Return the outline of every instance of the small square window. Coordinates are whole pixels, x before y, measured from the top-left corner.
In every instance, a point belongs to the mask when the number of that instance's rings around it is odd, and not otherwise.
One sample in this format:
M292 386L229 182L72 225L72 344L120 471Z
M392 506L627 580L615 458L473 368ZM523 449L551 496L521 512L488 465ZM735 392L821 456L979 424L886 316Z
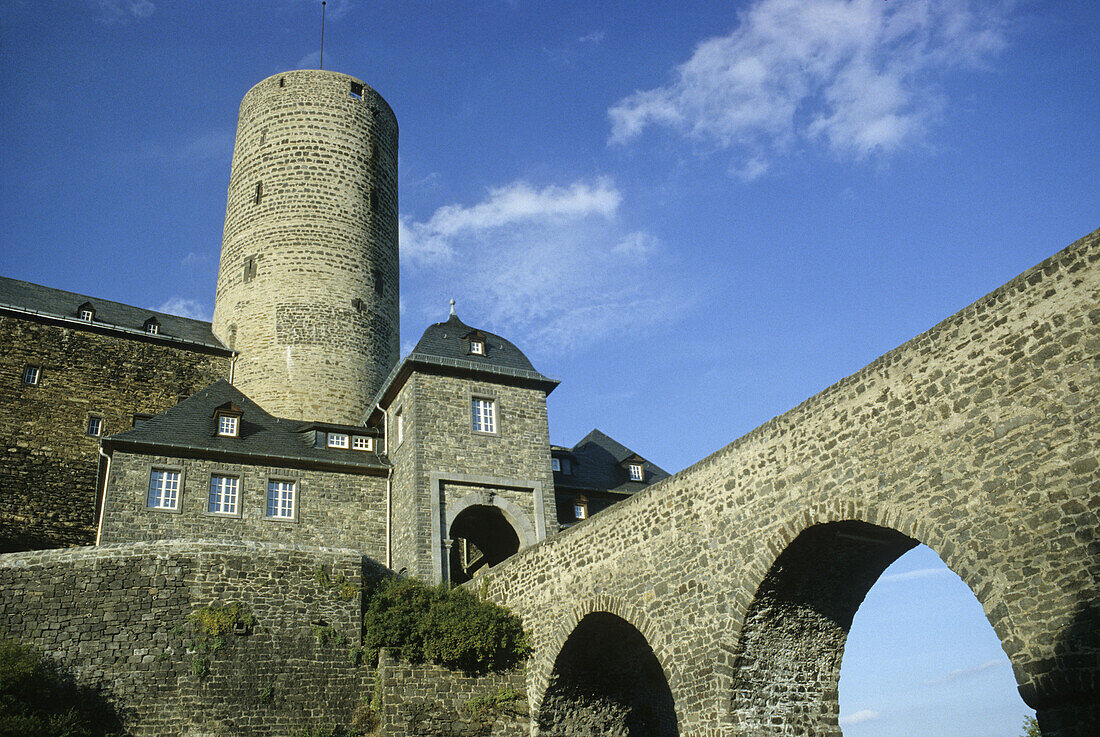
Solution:
M181 475L179 471L160 469L152 469L150 479L147 504L150 509L177 510L179 506L180 483Z
M103 433L104 423L102 417L88 417L87 428L87 435L93 437L100 437Z
M94 311L89 309L82 309L79 314L79 319L88 322L92 322L94 318Z
M154 322L150 322L145 325L145 332L149 334L159 334L159 325Z
M573 504L574 517L578 520L586 519L588 515L588 506L586 502L580 501Z
M343 448L345 449L349 447L349 435L345 433L327 433L327 446L330 448Z
M239 433L239 417L234 415L218 414L218 426L217 433L219 436L232 437L238 437Z
M266 517L277 519L294 519L295 513L295 481L269 480L266 510Z
M470 342L470 354L475 355L485 355L485 346L483 341L475 340Z
M212 475L211 481L208 511L213 514L236 515L238 511L239 489L240 482L239 478L220 475Z
M642 465L638 464L629 464L629 471L630 479L634 481L644 481L644 471Z
M36 385L39 383L41 376L41 367L28 365L24 368L22 380L24 384L31 385Z
M373 451L373 440L371 437L361 436L354 436L352 439L352 447L354 450Z
M560 459L556 458L551 458L552 470L555 472L561 472L561 464Z
M478 432L487 433L496 433L495 404L495 400L480 398L473 398L471 401L473 425L473 429Z

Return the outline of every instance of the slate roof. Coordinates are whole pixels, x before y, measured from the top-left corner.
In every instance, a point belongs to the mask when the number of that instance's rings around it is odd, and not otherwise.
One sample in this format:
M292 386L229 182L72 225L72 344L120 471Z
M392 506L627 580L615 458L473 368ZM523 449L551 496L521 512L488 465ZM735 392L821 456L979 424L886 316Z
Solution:
M509 378L541 385L549 394L560 382L536 371L528 358L513 344L500 336L466 325L452 312L448 320L429 325L411 353L394 367L372 404L368 415L391 394L395 393L411 370L416 366L437 367L461 373ZM485 341L485 355L477 355L469 353L469 338L472 333Z
M351 466L361 469L386 469L389 465L376 452L322 447L314 447L314 429L345 427L272 416L223 378L164 412L145 421L138 427L103 439L104 448L155 450L160 454L247 457L257 463L266 460L311 466ZM216 434L214 411L228 402L237 405L243 412L239 427L239 437L223 437ZM357 427L357 431L364 435L375 434L365 428Z
M177 316L5 277L0 277L0 309L70 321L77 327L96 328L139 334L149 339L168 342L179 341L227 350L223 344L213 335L210 323ZM79 309L86 303L92 303L95 314L94 321L90 324L79 319ZM155 335L146 334L144 326L150 317L155 317L159 324L159 332Z
M572 458L573 474L554 472L555 488L585 491L605 491L628 495L644 489L658 481L667 478L670 474L651 462L643 459L644 481L630 481L627 470L620 464L632 457L638 457L636 453L595 428L570 450L554 448L553 455Z

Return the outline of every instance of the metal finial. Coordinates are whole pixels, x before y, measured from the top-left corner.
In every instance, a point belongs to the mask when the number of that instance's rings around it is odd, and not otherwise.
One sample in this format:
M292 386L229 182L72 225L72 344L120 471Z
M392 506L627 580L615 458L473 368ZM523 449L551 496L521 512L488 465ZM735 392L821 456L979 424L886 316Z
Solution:
M452 316L456 316L456 312L455 307L456 301L452 298L450 301L450 315Z

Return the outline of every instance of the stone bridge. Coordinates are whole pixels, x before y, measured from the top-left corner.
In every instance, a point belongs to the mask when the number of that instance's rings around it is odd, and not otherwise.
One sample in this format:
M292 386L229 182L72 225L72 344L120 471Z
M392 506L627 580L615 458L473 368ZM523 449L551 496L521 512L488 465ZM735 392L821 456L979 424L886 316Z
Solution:
M478 580L491 597L521 613L532 632L537 650L528 670L529 694L544 731L552 734L737 735L839 735L837 692L842 653L852 617L869 588L888 565L917 542L927 544L971 587L1011 662L1024 701L1037 710L1044 735L1096 735L1100 686L1100 484L1097 422L1100 391L1100 234L1098 230L871 364L682 472L556 537L524 551Z

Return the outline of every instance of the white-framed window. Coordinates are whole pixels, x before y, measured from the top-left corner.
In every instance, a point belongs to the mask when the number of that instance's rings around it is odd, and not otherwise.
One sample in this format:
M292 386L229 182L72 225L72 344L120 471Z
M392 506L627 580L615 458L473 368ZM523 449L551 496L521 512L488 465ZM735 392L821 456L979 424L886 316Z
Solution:
M573 508L575 519L580 520L586 519L588 516L588 506L586 501L574 501Z
M240 480L236 477L220 475L211 476L210 494L209 498L208 511L213 514L236 515L238 511Z
M365 436L352 436L352 448L355 450L369 451L373 450L373 438Z
M268 481L268 488L266 510L266 517L278 519L295 519L295 482L286 480L277 480L273 479Z
M39 383L41 376L41 370L39 366L26 365L24 369L22 379L24 384L31 385L36 385Z
M98 437L102 435L104 425L103 418L94 416L88 417L86 432L89 437Z
M232 437L238 437L239 433L239 416L224 414L218 414L218 426L217 433L219 436Z
M175 510L179 509L179 503L181 472L177 470L159 469L153 469L150 474L147 506L152 509Z
M145 332L149 334L154 334L154 335L159 333L159 325L154 322L148 322L145 326Z
M561 472L561 463L560 459L555 457L551 459L552 469L555 472Z
M470 353L474 355L485 355L485 345L483 341L479 340L472 340L470 344Z
M88 322L92 322L94 318L94 311L90 309L85 308L80 310L79 317L80 320Z
M474 398L471 400L473 428L476 432L492 433L496 433L495 401L491 399L481 398Z
M327 446L330 448L341 448L345 449L349 447L349 435L345 433L337 433L331 432L327 434Z
M644 471L641 464L629 464L629 475L631 480L636 481L644 481Z

